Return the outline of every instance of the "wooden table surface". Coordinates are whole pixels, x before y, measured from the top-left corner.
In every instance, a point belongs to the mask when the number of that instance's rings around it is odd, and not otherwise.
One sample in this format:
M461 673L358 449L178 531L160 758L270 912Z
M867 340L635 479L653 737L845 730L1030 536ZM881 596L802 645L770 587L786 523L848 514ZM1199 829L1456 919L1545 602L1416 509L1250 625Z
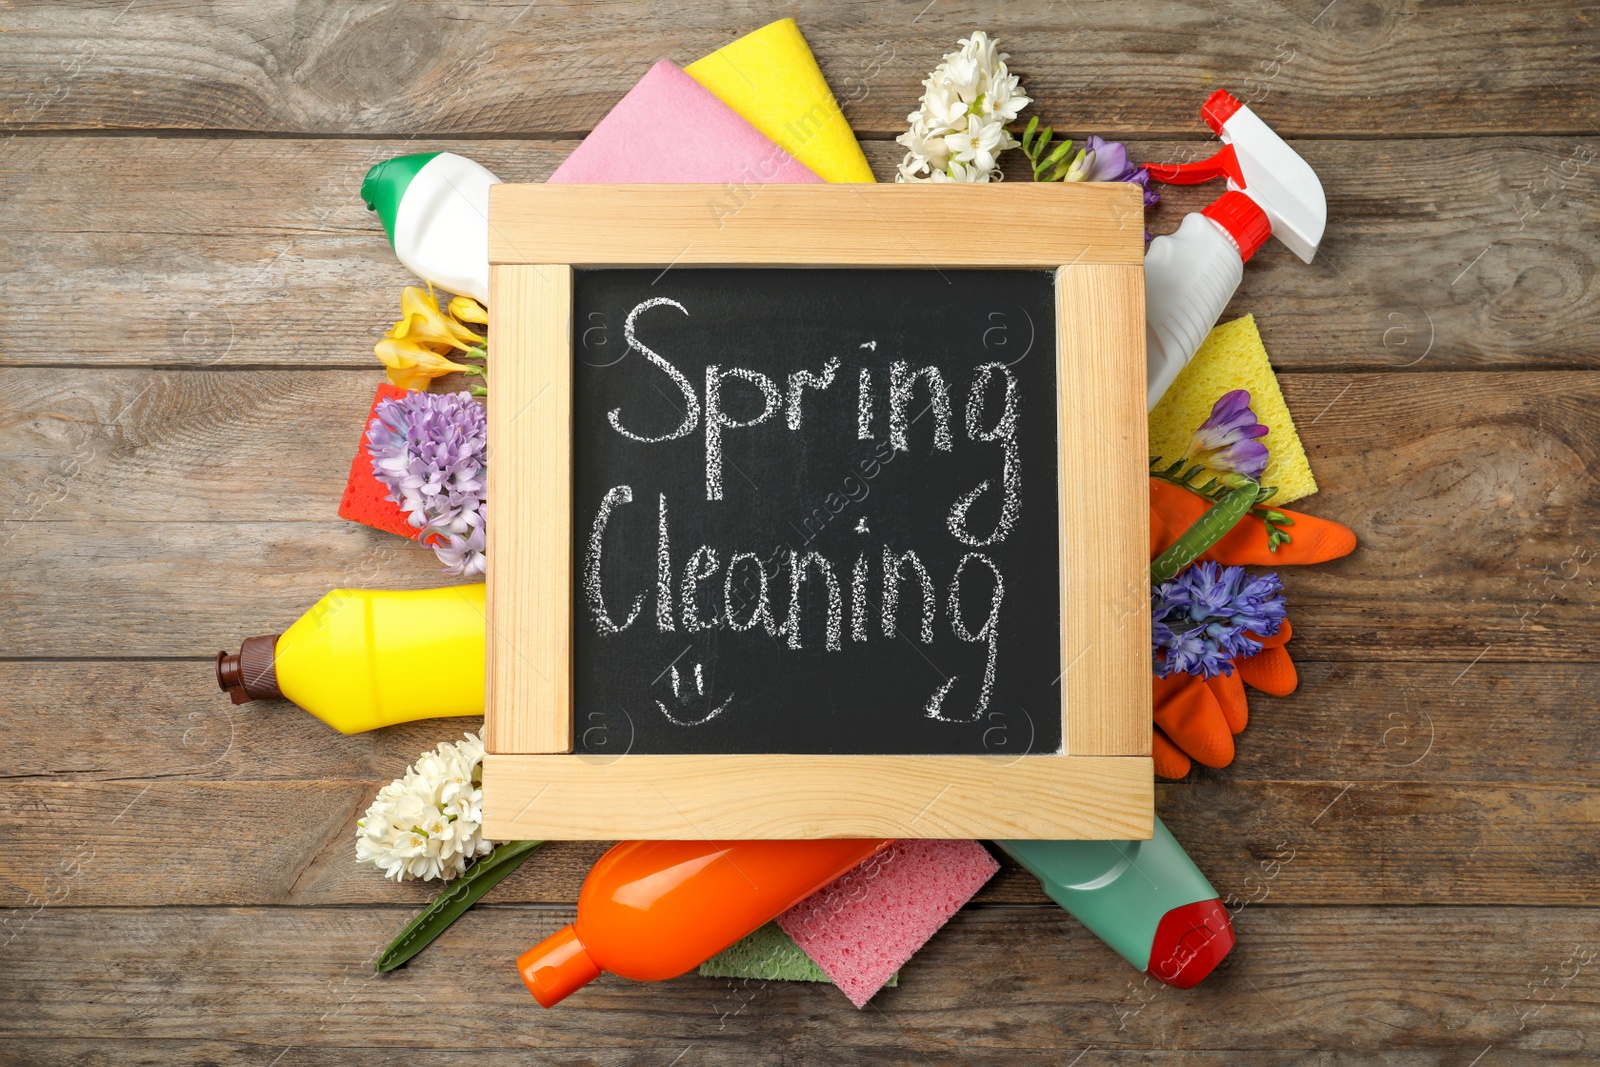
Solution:
M1600 910L1596 910L1600 531L1600 191L1597 182L1600 10L1576 0L1248 0L977 3L421 3L131 0L100 4L18 0L0 5L0 108L5 134L0 202L0 451L8 492L0 602L0 1063L312 1064L530 1064L1407 1064L1591 1063L1600 1058ZM1323 487L1303 507L1354 526L1362 546L1347 560L1286 575L1303 684L1290 699L1257 698L1234 765L1158 788L1158 810L1236 911L1239 945L1226 968L1189 993L1148 983L1008 868L862 1012L826 986L685 978L648 986L607 978L548 1013L529 999L509 960L565 922L596 845L550 845L407 969L374 978L370 961L430 893L354 864L353 824L376 790L425 748L471 724L441 720L345 738L283 703L231 707L211 681L215 650L284 626L331 587L436 585L431 555L334 515L363 414L379 377L370 350L408 280L356 192L369 165L404 151L454 149L513 181L540 181L656 58L687 60L786 14L797 17L881 178L892 175L896 135L938 57L973 27L999 34L1047 123L1129 141L1136 158L1196 158L1206 147L1197 107L1218 86L1250 99L1317 169L1328 191L1329 235L1310 267L1274 244L1257 255L1227 316L1255 314ZM1149 217L1165 233L1209 194L1180 189Z

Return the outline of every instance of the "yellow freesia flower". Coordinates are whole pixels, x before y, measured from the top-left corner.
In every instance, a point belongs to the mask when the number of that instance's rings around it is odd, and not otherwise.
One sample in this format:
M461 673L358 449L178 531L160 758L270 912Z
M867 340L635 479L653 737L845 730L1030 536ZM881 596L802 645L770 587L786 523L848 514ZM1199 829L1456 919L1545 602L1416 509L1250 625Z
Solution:
M388 369L388 377L391 383L404 389L426 391L432 380L450 373L481 374L480 368L454 363L445 356L412 339L399 339L387 337L375 345L375 354Z
M486 309L476 300L467 296L455 296L447 306L447 313L456 321L487 325L489 320Z
M433 293L413 286L408 286L403 289L401 305L402 316L385 335L386 339L411 341L424 346L432 346L441 351L450 347L464 351L482 346L485 338L443 314Z

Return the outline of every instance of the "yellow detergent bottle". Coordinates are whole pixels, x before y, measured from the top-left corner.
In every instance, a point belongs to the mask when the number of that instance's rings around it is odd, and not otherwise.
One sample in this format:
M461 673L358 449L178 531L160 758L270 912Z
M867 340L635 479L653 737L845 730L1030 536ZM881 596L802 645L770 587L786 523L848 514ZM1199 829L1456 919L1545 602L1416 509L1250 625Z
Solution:
M218 684L237 705L258 699L288 699L345 735L423 718L483 715L485 698L485 587L482 583L416 591L333 590L283 633L247 638L238 653L218 652L216 667Z

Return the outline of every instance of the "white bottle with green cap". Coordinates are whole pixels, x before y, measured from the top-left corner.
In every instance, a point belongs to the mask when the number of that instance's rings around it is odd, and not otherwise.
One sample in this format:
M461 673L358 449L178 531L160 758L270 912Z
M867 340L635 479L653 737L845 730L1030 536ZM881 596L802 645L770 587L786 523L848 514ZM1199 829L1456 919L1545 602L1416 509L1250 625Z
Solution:
M488 303L488 213L489 187L501 181L478 163L447 151L400 156L371 167L363 182L360 193L369 210L377 211L399 260L419 277L452 294L469 296L483 303Z

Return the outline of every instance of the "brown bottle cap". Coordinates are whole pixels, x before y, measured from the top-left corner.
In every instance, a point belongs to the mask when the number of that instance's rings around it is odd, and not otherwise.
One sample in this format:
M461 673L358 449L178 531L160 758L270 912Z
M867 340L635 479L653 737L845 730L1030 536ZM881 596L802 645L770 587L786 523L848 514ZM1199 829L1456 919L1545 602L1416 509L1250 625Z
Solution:
M283 699L284 695L278 686L275 670L276 645L279 635L263 635L244 639L238 653L218 652L216 663L216 674L219 688L228 693L235 705L259 699Z

